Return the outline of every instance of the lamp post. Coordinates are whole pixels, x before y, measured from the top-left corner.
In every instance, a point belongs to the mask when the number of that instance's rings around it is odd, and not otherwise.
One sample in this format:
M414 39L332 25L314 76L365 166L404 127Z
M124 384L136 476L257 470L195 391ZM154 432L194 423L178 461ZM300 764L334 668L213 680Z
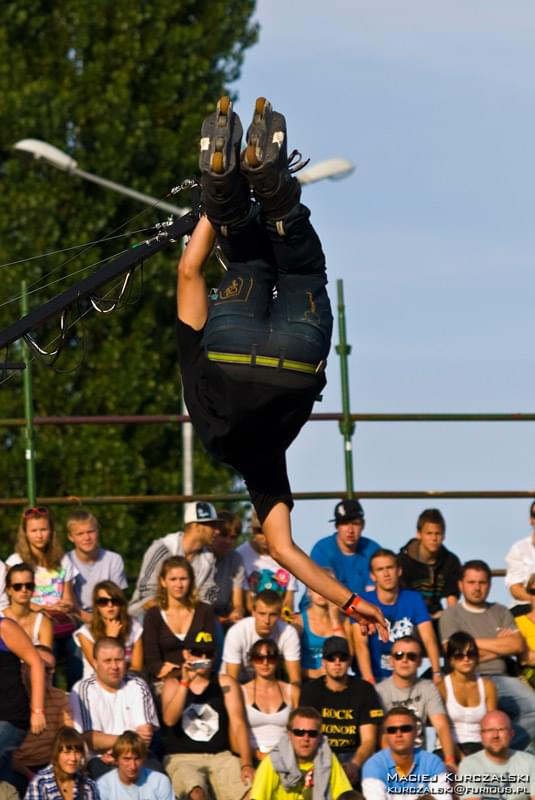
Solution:
M41 140L29 138L15 142L14 149L31 154L34 158L44 161L52 166L73 176L78 177L127 196L160 210L181 216L188 210L137 191L123 185L80 169L76 160L56 147ZM295 175L300 184L305 185L326 179L339 180L350 175L356 167L348 158L331 158L316 163ZM193 446L193 426L189 423L182 423L182 478L183 494L189 496L194 493ZM187 409L182 396L182 414L187 414Z

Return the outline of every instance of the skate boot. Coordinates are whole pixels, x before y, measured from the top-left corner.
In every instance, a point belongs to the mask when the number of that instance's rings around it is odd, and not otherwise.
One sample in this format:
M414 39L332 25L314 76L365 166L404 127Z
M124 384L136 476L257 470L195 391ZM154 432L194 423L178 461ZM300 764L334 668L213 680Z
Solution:
M253 119L247 133L247 146L242 157L241 168L265 214L270 219L281 219L298 203L300 196L300 186L289 170L288 161L286 123L284 116L273 110L270 102L260 96L256 101Z
M218 101L216 110L204 120L201 130L199 165L201 173L201 197L202 209L209 219L218 226L227 226L242 219L247 215L250 205L250 190L246 180L239 170L241 141L243 131L239 116L235 114L229 96L224 96Z

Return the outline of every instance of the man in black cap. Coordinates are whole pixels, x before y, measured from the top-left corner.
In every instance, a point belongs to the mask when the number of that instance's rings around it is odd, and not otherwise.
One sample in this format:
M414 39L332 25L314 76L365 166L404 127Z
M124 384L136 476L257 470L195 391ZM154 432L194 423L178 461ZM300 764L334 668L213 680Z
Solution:
M335 533L318 541L314 546L311 552L311 558L320 566L331 569L338 580L356 594L360 595L368 588L369 580L369 561L371 557L380 547L378 543L361 535L365 525L364 511L358 499L347 499L337 503L334 513Z
M325 640L323 648L323 667L326 675L305 683L301 695L301 702L317 709L322 717L322 732L326 737L331 748L341 762L352 785L359 784L361 764L375 752L377 737L377 727L382 721L383 713L380 700L374 688L367 681L348 675L351 658L347 640L339 636L332 636Z

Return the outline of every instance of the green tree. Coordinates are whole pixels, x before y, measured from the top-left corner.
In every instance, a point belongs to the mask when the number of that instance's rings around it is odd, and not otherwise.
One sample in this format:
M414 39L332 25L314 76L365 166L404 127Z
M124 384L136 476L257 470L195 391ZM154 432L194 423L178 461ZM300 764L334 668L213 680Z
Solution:
M6 0L0 10L0 264L103 239L114 232L121 237L86 248L2 268L0 328L19 317L20 280L28 279L32 309L94 270L93 265L144 238L142 231L167 215L71 177L14 152L11 145L21 138L40 138L71 154L85 169L160 198L196 170L196 142L201 120L214 106L215 100L238 75L245 50L255 42L257 30L251 20L255 0L172 0L168 3L131 0ZM39 364L34 370L34 402L36 415L179 413L180 383L175 353L174 318L175 266L179 249L170 249L146 262L142 287L138 279L126 305L109 315L88 314L69 331L67 345L54 370ZM113 495L177 493L181 477L179 432L176 426L42 427L38 433L38 495ZM94 508L104 527L106 544L125 553L131 570L151 538L179 526L181 509L158 504ZM17 498L27 495L21 429L0 429L0 496ZM196 490L203 492L228 490L236 479L198 449L195 454ZM23 412L21 376L16 374L0 386L0 417L21 417ZM4 555L9 552L18 517L17 509L0 512ZM43 345L52 340L56 332L52 326L35 336ZM88 306L82 303L72 311L72 320L84 314ZM21 357L14 346L8 357ZM112 297L119 289L105 287ZM181 194L174 202L189 202ZM60 523L67 511L58 512Z

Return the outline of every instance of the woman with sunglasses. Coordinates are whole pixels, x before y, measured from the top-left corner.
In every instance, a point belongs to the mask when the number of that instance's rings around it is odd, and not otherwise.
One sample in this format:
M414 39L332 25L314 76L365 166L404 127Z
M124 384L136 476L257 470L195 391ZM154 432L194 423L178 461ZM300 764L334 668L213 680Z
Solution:
M480 722L487 712L497 709L497 697L495 685L490 677L481 677L476 673L479 662L479 650L473 637L463 631L457 631L447 640L445 657L451 671L447 674L438 686L452 724L454 737L461 758L483 749L480 731Z
M33 568L29 564L21 563L9 568L6 577L6 589L10 605L4 611L4 615L16 621L28 635L34 645L40 644L49 647L53 646L53 626L51 620L40 611L34 611L31 607L32 596L35 589L35 580Z
M251 748L259 762L280 739L281 735L285 732L291 710L299 705L299 688L277 679L276 674L280 659L279 649L275 641L262 637L252 645L249 654L250 662L254 670L255 676L251 681L242 686L247 719L249 724Z
M46 507L37 506L26 510L22 514L16 541L16 551L7 559L6 564L12 566L23 562L33 567L35 578L35 587L31 600L32 610L42 611L50 617L53 623L55 636L65 637L74 631L76 620L71 613L77 608L72 583L75 574L70 560L66 557L58 540L52 516Z
M83 769L85 759L84 752L84 742L81 735L73 728L65 726L59 729L54 741L51 764L39 771L29 784L24 800L99 800L99 795L96 785L92 779L84 776Z
M197 631L215 631L215 614L211 606L198 600L195 585L194 573L190 562L183 556L171 556L162 563L159 579L159 589L156 597L157 605L149 609L145 615L143 629L143 646L145 657L145 663L150 679L154 682L159 682L174 671L180 668L183 662L183 650L186 634Z
M338 607L313 590L308 589L307 596L308 602L299 613L294 616L293 623L300 635L301 643L301 665L303 677L307 679L313 679L323 675L322 660L323 645L327 638L335 635L347 639L350 650L352 639L349 618L344 618ZM330 575L332 570L325 570Z
M94 673L95 665L93 654L94 645L102 636L120 638L125 646L125 655L128 669L139 672L143 666L143 650L142 637L143 629L140 623L128 614L126 598L121 588L111 580L103 580L94 585L92 599L92 605L93 611L91 623L84 625L73 634L73 638L82 650L84 667L83 678L88 677Z

